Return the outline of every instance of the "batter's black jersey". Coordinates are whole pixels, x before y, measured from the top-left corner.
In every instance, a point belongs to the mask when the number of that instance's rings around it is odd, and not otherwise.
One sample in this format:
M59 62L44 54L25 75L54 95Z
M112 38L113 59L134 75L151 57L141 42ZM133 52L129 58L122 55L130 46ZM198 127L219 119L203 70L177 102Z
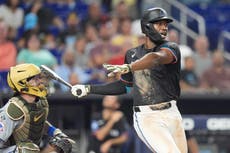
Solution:
M181 58L180 51L178 45L172 42L164 42L164 43L150 50L144 48L144 45L139 46L131 49L127 51L125 58L125 63L128 64L133 62L141 58L146 54L150 52L155 52L161 50L166 50L171 51L174 56L174 61L169 64L160 65L153 67L150 69L146 69L132 72L125 74L121 76L121 80L129 86L133 86L134 106L145 105L149 105L168 101L173 100L177 100L180 94L180 88L179 84L180 76Z

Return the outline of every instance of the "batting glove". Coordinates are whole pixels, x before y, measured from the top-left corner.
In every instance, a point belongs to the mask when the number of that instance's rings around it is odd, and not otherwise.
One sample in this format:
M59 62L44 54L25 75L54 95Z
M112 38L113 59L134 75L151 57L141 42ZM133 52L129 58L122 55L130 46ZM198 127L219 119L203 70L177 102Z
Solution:
M117 74L123 74L127 73L131 71L131 66L128 64L118 65L104 64L103 63L103 67L109 71L110 73L109 72L108 77L113 77Z
M73 95L78 97L79 98L86 96L87 96L90 91L90 85L74 85L73 87L72 85L71 91Z

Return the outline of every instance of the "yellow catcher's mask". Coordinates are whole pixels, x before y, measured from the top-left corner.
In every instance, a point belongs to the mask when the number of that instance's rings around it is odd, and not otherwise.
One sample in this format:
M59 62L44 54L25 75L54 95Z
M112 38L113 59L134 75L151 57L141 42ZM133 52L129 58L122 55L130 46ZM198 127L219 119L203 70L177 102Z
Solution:
M41 71L39 67L33 64L20 64L13 67L11 67L9 72L8 73L7 77L7 81L9 85L15 92L24 93L37 96L40 97L45 97L47 94L47 88L44 81L34 82L37 81L34 79L37 78L42 79L42 75ZM32 79L35 80L35 81L31 81ZM46 83L49 81L45 80L47 81Z

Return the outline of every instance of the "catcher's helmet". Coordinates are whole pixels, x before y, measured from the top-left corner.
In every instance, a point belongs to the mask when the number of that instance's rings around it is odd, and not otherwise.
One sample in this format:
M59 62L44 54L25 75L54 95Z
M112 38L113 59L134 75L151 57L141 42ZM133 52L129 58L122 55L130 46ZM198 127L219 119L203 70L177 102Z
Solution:
M172 19L167 16L167 12L163 9L158 7L154 8L151 8L145 11L143 16L141 20L141 28L143 33L147 34L148 30L147 32L145 26L149 23L154 23L160 21L165 20L169 23L173 21Z
M37 85L39 86L34 86L29 83L29 80L34 77L41 74L41 71L39 67L33 64L19 64L19 65L12 67L11 66L9 73L8 71L7 80L8 84L15 92L24 93L37 96L40 97L45 97L47 94L47 89L45 85L43 84Z

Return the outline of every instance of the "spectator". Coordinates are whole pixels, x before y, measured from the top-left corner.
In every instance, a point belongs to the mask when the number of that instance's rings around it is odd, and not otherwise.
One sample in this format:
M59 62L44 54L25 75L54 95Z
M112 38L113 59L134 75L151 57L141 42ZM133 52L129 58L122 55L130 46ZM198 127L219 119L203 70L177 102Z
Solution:
M88 13L87 17L82 20L82 23L84 27L88 24L90 24L97 28L99 28L99 26L103 23L108 20L108 16L102 12L102 8L101 7L100 2L96 1L91 1L89 4L88 11Z
M145 40L145 36L142 32L140 23L140 19L137 19L133 21L132 24L131 29L131 33L136 36L137 36L138 40L138 43L139 45L144 44Z
M99 41L98 30L91 24L87 24L85 28L84 33L86 40L86 50L90 51L94 46L95 48L95 46L98 42Z
M24 29L25 31L32 30L33 30L40 33L44 33L52 31L53 32L57 35L61 29L62 31L64 27L64 24L60 17L54 13L52 9L50 7L49 2L45 3L43 1L39 0L32 0L23 3L27 12L26 16L25 17L25 24Z
M131 43L132 45L132 47L136 47L138 44L138 39L136 35L133 35L131 30L132 28L132 23L130 18L126 18L122 20L121 19L120 28L120 33L113 37L112 40L112 44L119 46L121 46L125 43Z
M19 52L20 50L25 48L26 46L26 41L24 37L23 36L19 38L16 42L16 47Z
M206 71L204 73L202 77L202 86L205 88L210 89L208 90L212 92L223 93L229 93L230 89L230 68L225 65L225 62L222 51L217 51L219 50L215 51L212 57L212 66Z
M85 0L66 0L68 1L64 1L68 7L67 7L69 11L73 12L77 12L80 17L80 18L84 18L85 17L87 13L87 9L88 5L87 5Z
M17 30L22 26L23 22L24 14L24 10L19 7L19 0L7 0L6 3L7 4L0 5L0 19L4 20L5 22L9 27L10 28L8 36L9 38L14 39L17 37L18 32Z
M139 35L138 38L138 44L141 44L139 45L144 44L145 39L144 35Z
M86 44L87 46L86 42L86 38L83 36L79 36L77 40L75 42L74 46L75 66L80 67L84 69L87 69L89 66L90 65L89 54L90 51L88 49L87 51Z
M106 22L105 24L101 24L99 30L99 34L100 40L97 44L91 51L92 55L95 52L101 52L105 57L106 63L111 58L115 56L119 53L121 52L121 47L118 45L114 45L111 41L112 34L111 32L112 28L110 22Z
M113 10L113 15L117 16L120 21L121 21L127 18L131 18L132 11L129 10L129 6L127 4L124 0L120 0L119 3L117 0L117 3L114 3Z
M188 153L199 153L199 146L196 139L193 135L191 135L190 131L185 130L186 139L187 139Z
M73 72L72 72L69 77L69 83L72 85L74 85L80 82L79 79L78 74L77 74Z
M42 6L42 3L41 2L37 2L33 4L31 8L30 12L25 15L24 26L24 30L26 31L30 30L34 30L36 31L39 27L38 22L38 18L37 14L39 10Z
M105 13L110 13L112 10L112 1L110 0L103 0L101 1L102 7Z
M67 0L66 3L68 7L68 9L74 11L76 8L77 3L76 0Z
M119 29L120 21L118 17L119 16L113 15L112 14L110 21L111 27L111 31L110 29L111 35L112 37L116 35L117 33L118 35Z
M109 22L104 23L106 24L101 24L99 31L99 37L100 39L90 51L90 59L91 63L90 67L89 72L92 76L91 84L93 82L99 84L97 83L102 83L106 81L107 81L105 76L102 76L105 74L105 70L103 69L102 64L104 63L111 62L109 61L114 59L121 51L121 47L114 45L111 42L111 34L110 32L111 28Z
M49 8L43 5L45 4L39 0L36 0L34 4L37 3L41 3L41 6L37 13L38 19L39 28L39 32L43 32L44 33L48 31L48 29L55 23L53 23L56 18L57 21L57 18L61 18L56 15L55 14L52 9Z
M67 48L73 49L74 47L74 43L77 39L77 37L80 33L81 35L82 28L81 30L80 20L76 13L73 12L69 14L67 18L66 25L66 26L65 30L60 33L61 42L65 44Z
M200 35L202 36L197 37L194 44L195 53L194 54L194 59L196 64L195 69L195 73L199 76L197 77L201 77L203 75L204 71L205 71L210 68L212 63L211 54L209 50L208 51L209 47L209 45L208 38L206 36Z
M131 6L133 10L135 8L133 8L136 4L136 0L111 0L113 1L109 0L102 0L101 3L103 6L103 10L104 8L107 13L111 13L116 7L116 6L125 4L125 6L118 6L122 8L118 9L120 11L124 9L125 11L127 6L128 8L132 9L130 8ZM133 12L130 12L131 13L136 13L136 11L131 11ZM129 14L130 13L128 12L127 12L123 15L127 15L127 13ZM121 14L124 13L126 12L121 12L120 12Z
M124 64L125 59L124 56L127 50L131 48L132 48L132 44L129 42L125 42L127 43L122 44L121 49L121 51L120 51L115 54L109 59L107 63L111 64L118 65Z
M74 53L71 51L66 50L63 55L62 64L55 67L54 69L57 74L66 81L70 83L74 83L72 82L79 83L83 83L87 82L90 78L90 76L85 73L81 68L82 67L78 67L74 66L75 58ZM69 90L69 88L61 84L60 85L60 89L65 92Z
M21 2L22 6L22 8L25 10L29 10L27 9L31 8L31 6L38 0L21 0L22 4Z
M91 152L100 153L121 153L122 144L124 144L128 139L128 129L129 127L127 122L122 112L118 110L120 106L120 104L118 100L118 97L114 96L105 96L102 103L103 107L102 113L92 115L91 124L91 131L90 140L87 153L93 153Z
M141 30L141 25L138 23L140 23L140 19L137 19L133 21L132 20L131 31L132 34L137 36L137 37L141 36L145 36L144 35Z
M24 23L24 29L25 33L27 31L34 31L38 32L40 27L39 28L39 24L38 13L40 9L41 9L43 4L42 3L41 1L35 1L31 7L29 11L25 16Z
M55 35L49 32L45 34L43 40L43 45L44 43L43 47L48 50L54 55L58 62L58 64L62 64L61 63L62 58L61 60L64 50L64 45L61 45L61 44L58 38L55 37Z
M106 79L107 79L105 75L106 75L106 72L102 65L103 64L107 61L107 58L106 57L101 50L95 50L90 53L90 60L92 64L93 65L86 70L89 75L91 75L91 78L88 83L91 84L91 83L94 84L99 84L103 83L107 81Z
M200 80L199 78L194 71L195 65L195 64L194 60L192 56L186 56L184 60L185 66L183 70L181 70L181 75L180 84L182 92L194 92L192 93L196 92L196 93L200 92L199 87L200 89Z
M4 21L0 21L0 60L0 69L1 71L5 71L9 70L10 67L15 65L16 63L16 58L17 54L16 45L15 47L14 43L7 39L8 33L8 26Z
M44 49L41 48L41 43L39 38L37 34L35 33L29 33L26 39L26 45L27 45L25 49L20 50L20 51L17 57L17 63L32 63L38 66L43 65L47 65L47 66L52 68L57 64L57 60L56 60L55 56L52 55L48 50Z

